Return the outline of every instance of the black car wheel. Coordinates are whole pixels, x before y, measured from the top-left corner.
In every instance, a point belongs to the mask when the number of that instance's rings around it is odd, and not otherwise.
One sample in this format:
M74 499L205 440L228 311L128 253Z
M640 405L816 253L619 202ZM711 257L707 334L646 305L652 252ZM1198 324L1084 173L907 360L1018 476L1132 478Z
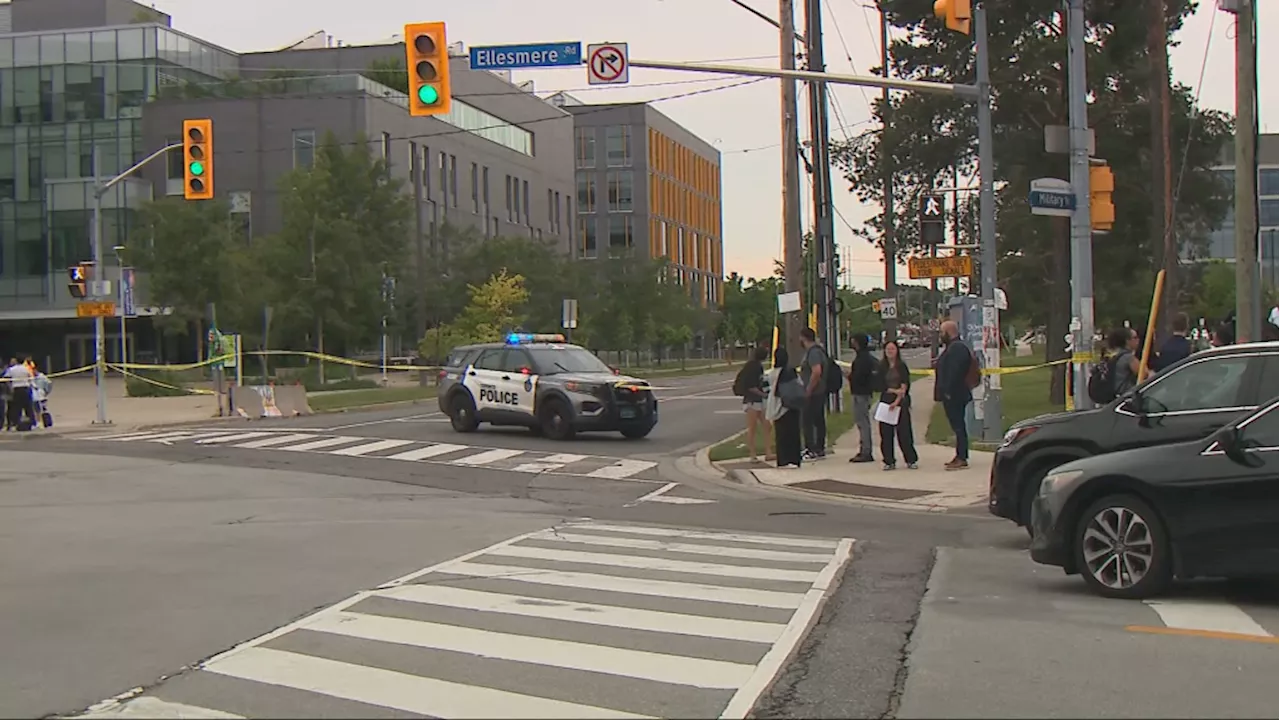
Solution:
M623 436L628 439L642 439L648 436L652 430L654 426L641 427L627 428L620 431Z
M543 435L550 439L560 441L572 439L575 433L572 424L572 420L564 403L559 400L553 400L547 404L539 414L539 419Z
M1142 599L1157 595L1167 588L1173 577L1171 549L1167 534L1158 515L1147 503L1132 495L1111 495L1092 503L1080 517L1075 536L1076 563L1085 581L1095 592L1106 597L1129 599Z
M475 431L479 425L474 401L469 394L459 393L450 405L450 421L454 430L461 433L469 433Z

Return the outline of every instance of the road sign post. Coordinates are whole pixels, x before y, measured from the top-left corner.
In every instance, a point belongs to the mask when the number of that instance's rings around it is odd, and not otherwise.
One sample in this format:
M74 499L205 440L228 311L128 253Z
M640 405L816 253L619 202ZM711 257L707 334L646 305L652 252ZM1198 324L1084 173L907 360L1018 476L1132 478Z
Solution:
M572 331L578 327L578 300L570 298L565 298L562 302L562 328L566 330L568 339L572 340Z
M612 84L625 84L629 82L629 66L628 47L627 43L604 43L588 45L587 61L588 79L589 85Z
M581 65L583 61L581 42L558 42L520 45L474 47L470 49L470 69L475 70L500 70L524 68L559 67Z

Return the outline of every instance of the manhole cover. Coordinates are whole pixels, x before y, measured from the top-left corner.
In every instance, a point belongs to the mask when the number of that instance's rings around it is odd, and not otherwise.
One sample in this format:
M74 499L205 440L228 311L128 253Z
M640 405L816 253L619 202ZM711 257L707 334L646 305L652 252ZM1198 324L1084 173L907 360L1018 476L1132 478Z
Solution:
M870 486L827 479L797 483L790 486L816 491L834 494L892 500L907 500L937 494L937 491L928 491Z

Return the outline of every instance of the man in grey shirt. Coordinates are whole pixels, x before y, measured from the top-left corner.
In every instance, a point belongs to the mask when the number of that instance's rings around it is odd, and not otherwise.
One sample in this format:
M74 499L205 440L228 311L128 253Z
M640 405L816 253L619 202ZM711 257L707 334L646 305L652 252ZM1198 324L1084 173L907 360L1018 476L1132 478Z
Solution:
M803 460L815 460L826 456L826 385L827 379L822 376L827 363L827 353L816 341L816 333L810 328L806 327L801 330L801 344L804 349L804 356L800 370L800 378L806 389L806 404L802 414L803 435L805 447Z

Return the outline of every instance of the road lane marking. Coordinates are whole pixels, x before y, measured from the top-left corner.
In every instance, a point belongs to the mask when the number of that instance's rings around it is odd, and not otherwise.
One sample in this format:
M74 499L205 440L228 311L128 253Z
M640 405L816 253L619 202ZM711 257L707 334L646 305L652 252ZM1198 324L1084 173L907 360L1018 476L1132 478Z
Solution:
M443 443L406 451L385 457L387 459L409 461L418 461L451 453L470 449L469 446Z
M772 644L786 627L782 624L674 613L584 602L555 600L519 595L480 591L437 585L405 585L378 594L395 600L536 618L684 635Z
M676 537L699 540L711 540L794 547L805 547L832 550L839 548L839 542L806 538L784 537L731 533L706 532L657 527L618 525L591 522L583 524L573 525L574 529L584 529L642 535Z
M609 479L624 479L657 466L656 462L628 460L623 459L618 461L612 465L604 467L586 474L589 477Z
M139 697L128 702L105 705L101 710L91 709L86 713L75 717L84 719L105 720L110 718L150 720L156 718L181 718L185 720L248 720L242 716L222 711L178 703L169 702L153 697Z
M255 647L235 657L228 658L205 669L221 675L286 687L431 717L477 720L509 716L516 707L521 717L540 719L569 718L588 720L594 718L638 718L643 716L486 688L438 680L392 671L294 653Z
M276 434L268 431L253 431L221 436L198 440L194 441L198 444L204 445L211 444L218 444L252 439Z
M334 455L357 457L367 455L371 453L411 444L415 441L409 440L380 440L378 441L352 447L329 451L327 454Z
M386 424L400 422L413 422L423 418L428 418L441 415L439 412L431 412L422 414L409 416L359 422L330 427L321 429L324 431L337 431L382 424Z
M800 593L734 587L697 583L629 578L618 576L570 571L559 571L482 563L468 561L440 570L446 573L470 577L509 580L558 587L605 591L665 598L674 598L792 610L799 606L804 596Z
M707 689L736 689L751 675L753 665L628 649L579 642L497 632L460 626L344 611L335 615L324 616L304 627L309 630L368 640L566 669L593 672Z
M278 449L295 452L302 452L319 450L330 447L364 441L369 438L355 436L336 436L322 439L311 442Z
M1204 601L1188 599L1145 600L1146 605L1156 612L1166 627L1172 629L1199 631L1237 635L1268 637L1272 636L1249 615L1235 605L1221 601Z
M546 531L530 539L633 549L671 552L676 553L697 554L781 562L806 563L825 565L829 561L830 553L819 554L732 547L727 545L716 545L681 543L671 543L660 541L572 533L557 529L553 531Z
M557 470L567 465L589 459L591 456L563 453L550 455L534 462L521 464L513 468L512 471L537 474Z
M478 466L490 464L495 462L525 454L527 452L522 450L498 449L493 449L470 456L452 461L452 464L471 466Z
M1267 636L1226 632L1152 626L1130 625L1124 628L1128 631L1138 633L1194 637L1209 639L1231 640L1275 645L1280 644L1280 638L1273 636Z
M235 445L236 448L255 449L267 448L277 445L283 445L317 438L318 436L314 434L304 433L287 433L283 434L274 434L276 436Z
M716 564L648 557L550 549L520 546L509 546L491 551L490 555L557 561L571 563L716 576L723 577L810 583L817 578L818 573L813 571Z

